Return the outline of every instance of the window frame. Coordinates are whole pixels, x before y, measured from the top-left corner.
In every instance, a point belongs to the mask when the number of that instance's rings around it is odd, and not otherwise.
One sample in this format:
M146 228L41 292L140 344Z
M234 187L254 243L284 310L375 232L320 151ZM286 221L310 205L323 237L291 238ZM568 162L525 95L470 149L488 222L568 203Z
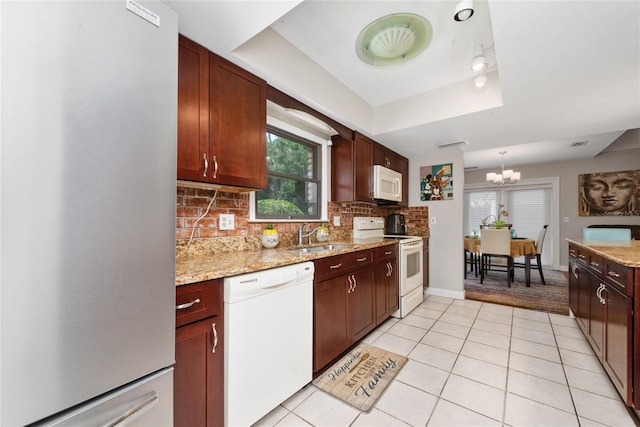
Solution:
M289 216L277 215L258 216L257 207L257 191L251 191L249 205L250 209L249 222L327 222L328 212L328 188L330 188L330 164L329 160L330 152L330 136L323 137L290 123L268 115L267 120L267 131L315 149L315 163L317 173L315 179L300 179L301 177L277 172L272 174L268 169L266 174L269 175L311 182L317 182L318 204L318 215Z

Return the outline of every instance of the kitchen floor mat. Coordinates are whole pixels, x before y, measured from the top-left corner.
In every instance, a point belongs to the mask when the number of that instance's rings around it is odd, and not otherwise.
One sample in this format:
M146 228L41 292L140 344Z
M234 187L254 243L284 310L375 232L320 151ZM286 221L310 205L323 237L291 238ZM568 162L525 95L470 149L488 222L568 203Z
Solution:
M317 377L313 382L315 386L361 410L367 412L373 405L407 361L406 357L363 343L361 343Z

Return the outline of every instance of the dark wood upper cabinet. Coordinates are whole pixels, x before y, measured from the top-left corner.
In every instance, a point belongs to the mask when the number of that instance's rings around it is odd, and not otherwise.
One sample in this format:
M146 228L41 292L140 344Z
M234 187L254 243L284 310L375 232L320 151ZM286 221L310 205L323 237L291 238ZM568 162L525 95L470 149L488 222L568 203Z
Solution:
M205 154L209 152L209 50L180 35L179 40L178 71L178 140L177 163L177 179L208 182L208 178L204 173Z
M211 157L213 162L212 182L216 182L250 188L266 188L267 183L266 166L266 82L235 65L212 53L210 57L210 130Z
M257 189L266 187L266 82L243 69L210 52L205 48L180 35L179 41L178 98L178 151L177 174L178 179Z
M336 134L332 139L332 147L331 154L332 168L331 172L332 178L332 193L331 200L336 201L373 201L373 185L372 181L373 165L373 141L355 131L353 137L348 139Z

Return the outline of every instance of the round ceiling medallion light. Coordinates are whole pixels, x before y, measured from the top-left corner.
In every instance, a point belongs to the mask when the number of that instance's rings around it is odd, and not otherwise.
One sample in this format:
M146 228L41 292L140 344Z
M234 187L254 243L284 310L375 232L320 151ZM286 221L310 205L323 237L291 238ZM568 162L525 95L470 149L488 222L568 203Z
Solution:
M381 66L392 65L406 62L420 54L431 42L433 31L431 24L423 16L407 13L400 13L385 16L370 23L359 34L356 41L356 52L362 61L372 65Z

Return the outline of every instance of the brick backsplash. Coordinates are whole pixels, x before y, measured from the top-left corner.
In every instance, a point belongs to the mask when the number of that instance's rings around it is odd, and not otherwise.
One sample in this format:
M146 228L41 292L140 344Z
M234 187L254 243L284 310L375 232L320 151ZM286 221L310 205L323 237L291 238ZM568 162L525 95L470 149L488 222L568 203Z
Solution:
M238 236L252 236L261 235L262 231L269 222L249 222L249 193L238 193L222 191L218 191L215 200L206 216L198 222L193 233L193 239ZM330 220L327 225L330 231L351 232L353 224L353 217L360 216L380 216L385 217L391 213L404 213L408 230L429 228L428 207L411 207L407 208L387 207L379 207L373 204L353 202L345 203L329 202L328 216ZM176 219L176 236L177 240L190 239L192 232L193 226L197 219L206 212L208 206L216 190L197 189L177 186ZM219 214L235 214L235 230L218 230ZM301 222L273 223L279 233L295 233ZM337 227L333 225L333 216L339 216L341 225Z

